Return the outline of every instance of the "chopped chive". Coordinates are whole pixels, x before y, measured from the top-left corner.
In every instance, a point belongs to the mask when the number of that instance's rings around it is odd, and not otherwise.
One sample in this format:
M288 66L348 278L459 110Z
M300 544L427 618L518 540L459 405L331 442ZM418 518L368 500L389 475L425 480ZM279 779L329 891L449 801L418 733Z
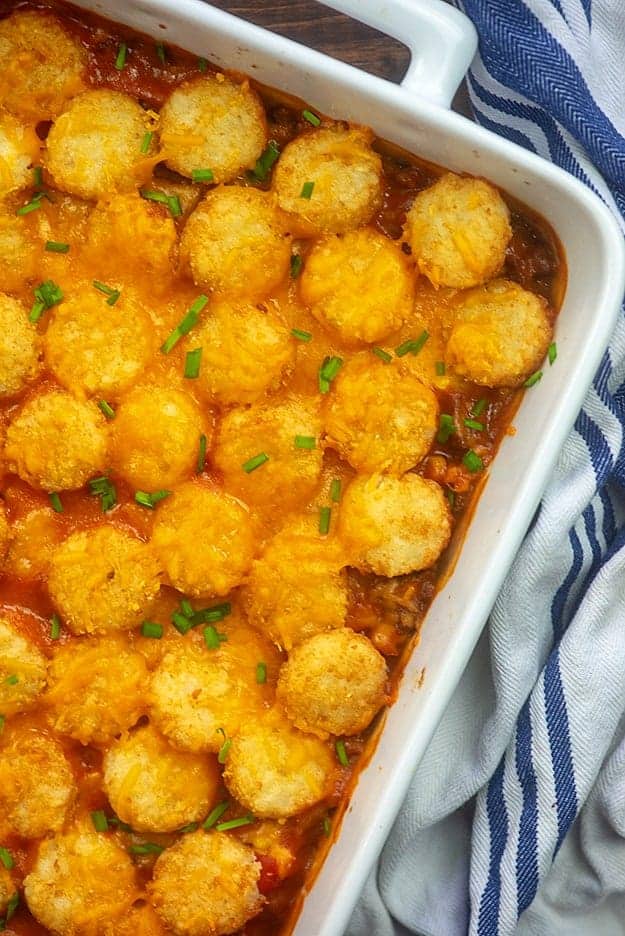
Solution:
M444 376L446 372L446 369L444 361L437 361L435 364L435 371L437 376Z
M297 329L291 329L291 335L297 339L303 342L307 342L311 341L313 337L311 333L303 330Z
M107 302L108 305L113 306L119 298L121 294L119 290L112 288L101 282L93 279L92 285L99 291L108 297Z
M117 497L115 485L110 480L107 476L100 476L88 482L90 493L101 498L101 507L103 512L109 512L117 503Z
M477 431L483 431L485 427L483 423L479 421L465 418L463 421L464 426L470 429Z
M99 408L107 419L110 420L114 419L115 415L115 411L111 405L105 400L101 400L97 403Z
M302 189L300 193L300 198L310 200L314 189L315 181L308 181L303 184Z
M111 825L117 828L121 831L129 833L134 832L130 825L121 821L117 816L113 815L108 817L107 817L109 825Z
M6 718L5 716L0 714L0 733L1 735L4 729Z
M146 131L143 138L140 149L141 154L146 155L149 151L152 142L153 136L153 131Z
M331 824L330 819L326 816L323 820L323 830L326 837L329 837L331 833Z
M151 190L140 190L140 194L144 199L156 202L167 206L170 212L173 217L178 217L182 215L182 209L179 196L175 195L168 195L162 192Z
M184 614L177 611L174 611L171 616L171 620L173 625L179 633L183 636L191 630L193 626L193 621Z
M262 452L256 455L245 462L241 466L244 471L249 474L261 466L270 459L266 453Z
M309 110L306 109L302 111L302 117L312 125L312 126L317 127L320 125L321 121L319 117L316 114Z
M204 628L203 634L205 642L207 648L211 650L219 649L222 642L227 642L227 635L218 632L214 626L211 624Z
M471 416L476 417L480 417L487 407L487 399L482 398L476 402L470 410Z
M118 71L122 71L125 67L127 56L127 44L122 41L119 45L117 55L115 61L114 66Z
M345 746L344 742L341 740L337 740L335 744L336 755L339 762L342 766L347 767L350 763L348 755Z
M145 620L141 625L141 635L147 638L161 639L163 635L163 627L161 624Z
M105 812L103 810L91 811L91 819L94 827L97 832L104 832L108 831L109 825Z
M13 916L19 904L20 900L19 893L17 892L12 895L12 896L7 903L4 921L5 924L9 922Z
M178 195L168 196L167 203L172 217L181 217L183 213L181 204L180 199Z
M24 216L42 207L43 193L39 192L32 196L32 200L16 210L16 215L20 216Z
M372 352L385 363L389 364L392 360L392 355L387 352L383 349L379 347L372 348Z
M230 601L193 612L193 626L202 623L215 623L221 621L231 614L232 608ZM227 640L227 635L218 633L218 639L222 642Z
M171 495L171 491L163 489L153 492L149 492L139 491L135 492L135 498L136 503L151 510L154 509L155 505L166 498Z
M445 493L451 508L454 509L456 500L455 492L451 489L447 489Z
M230 804L229 801L223 801L213 808L213 809L209 814L203 824L203 828L207 830L211 829L228 809Z
M295 435L294 439L295 447L299 449L306 449L313 450L316 446L316 438L312 436Z
M409 339L396 348L395 349L395 353L397 357L402 357L409 353L415 355L420 351L428 339L430 334L424 329L418 338L414 339Z
M456 429L453 418L450 414L442 413L439 418L439 427L436 438L440 444L444 444L449 440L450 436L456 432Z
M10 870L13 868L14 864L13 858L9 850L4 847L0 846L0 862L5 866L6 870Z
M212 170L207 168L208 169L197 169L192 171L192 181L201 183L203 182L208 183L214 181L214 174Z
M194 611L193 607L187 598L181 600L180 606L181 606L182 613L189 617L193 615Z
M203 73L207 71L208 63L207 59L203 57L198 57L197 64L199 71Z
M232 739L226 738L220 749L218 753L218 763L222 765L226 763L228 756L232 743Z
M303 264L303 260L300 254L292 254L290 260L290 274L291 278L296 279L299 275L301 271Z
M335 479L331 482L330 489L330 498L332 502L337 503L340 501L342 483L340 479Z
M49 492L49 499L52 507L55 512L59 513L63 513L63 507L60 496L57 492Z
M164 846L150 842L147 842L129 846L128 851L131 854L137 855L160 854L164 851Z
M273 164L276 162L280 154L280 150L278 145L275 140L270 140L266 148L256 162L253 170L251 170L250 175L253 179L260 182L265 181Z
M319 389L321 393L328 393L330 388L330 383L334 380L342 366L343 360L339 357L332 356L325 358L320 368L318 377Z
M549 346L548 351L548 358L550 366L553 365L557 357L557 347L556 342L552 342Z
M329 534L331 515L331 508L327 506L322 506L319 510L319 530L320 534L325 535Z
M228 831L254 823L255 819L252 815L241 817L216 824L215 829L220 832Z
M166 65L166 48L163 42L157 42L156 45L156 53L158 58L162 65Z
M37 166L33 168L33 184L35 188L41 188L43 184L43 170L41 166Z
M537 384L541 379L543 375L543 371L538 371L533 374L524 382L523 386L526 388L530 388Z
M256 667L256 683L260 685L265 684L267 679L267 665L263 662L259 662Z
M185 834L197 831L199 827L199 822L191 822L177 830L178 834Z
M70 245L68 243L52 241L46 241L45 246L45 250L49 252L59 253L64 254L68 253L70 249Z
M39 319L44 311L51 308L61 302L64 297L61 288L50 279L39 284L34 290L35 301L29 314L29 322L36 323Z
M205 434L201 434L199 438L199 443L198 456L196 466L196 473L201 474L204 470L206 461L207 443L207 437Z
M6 678L5 683L12 686L19 684L19 679L18 675L14 674L12 674Z
M160 349L163 354L169 354L182 337L189 333L199 320L199 314L204 308L208 301L208 297L202 294L195 300L182 320L170 334Z
M472 474L482 470L484 466L482 459L472 450L468 450L465 454L462 460L463 463Z
M59 640L61 633L61 621L58 614L54 613L51 618L50 625L50 639L55 640Z
M188 379L195 379L199 377L202 353L203 349L201 347L188 352L187 352L186 356L184 373L184 377Z

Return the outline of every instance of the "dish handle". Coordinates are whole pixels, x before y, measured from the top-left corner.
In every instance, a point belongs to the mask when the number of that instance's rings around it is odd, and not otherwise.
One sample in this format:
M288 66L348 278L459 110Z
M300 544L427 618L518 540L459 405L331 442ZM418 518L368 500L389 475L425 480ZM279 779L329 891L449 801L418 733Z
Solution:
M471 21L462 13L442 0L319 0L323 4L393 37L407 46L411 54L410 64L401 83L405 89L437 105L448 108L477 50L477 33Z

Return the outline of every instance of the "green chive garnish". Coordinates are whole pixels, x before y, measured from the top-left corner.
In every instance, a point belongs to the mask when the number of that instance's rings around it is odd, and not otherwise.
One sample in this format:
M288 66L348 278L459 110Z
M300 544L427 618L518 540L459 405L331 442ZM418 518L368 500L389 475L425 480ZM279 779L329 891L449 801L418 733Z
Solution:
M451 489L447 489L445 493L451 508L454 509L456 500L455 492Z
M213 827L227 810L230 804L229 801L223 801L213 808L213 809L209 814L203 824L203 828L207 830Z
M43 184L43 170L41 166L37 166L33 168L33 184L35 188L41 188Z
M161 624L145 620L141 625L141 635L147 638L161 639L163 635L163 627Z
M180 604L182 612L188 617L190 617L193 615L194 611L193 607L188 599L182 599Z
M36 323L39 319L44 311L60 303L64 297L63 293L60 287L50 279L42 283L34 289L35 302L32 307L29 316L30 323Z
M308 181L303 184L302 189L300 193L300 198L310 200L314 189L315 181Z
M265 684L267 679L267 665L263 662L259 662L256 667L256 683L260 685Z
M128 850L129 854L138 855L160 854L164 851L164 847L155 843L149 842L145 842L145 843L129 846Z
M149 151L153 137L153 131L147 131L144 135L140 149L141 154L146 155Z
M224 603L193 612L193 626L202 623L213 623L221 621L226 617L230 615L232 608L229 602ZM227 641L227 635L218 633L219 642Z
M19 683L19 679L18 675L14 674L12 674L8 677L7 677L5 681L7 685L14 686L12 685L16 685Z
M387 352L383 349L379 347L372 348L372 352L385 363L389 364L392 360L392 355Z
M298 340L303 342L307 342L311 341L313 337L311 333L303 330L297 329L292 329L290 334Z
M302 111L302 117L312 125L312 126L317 127L320 125L321 121L319 117L310 110L306 109Z
M156 202L167 206L170 212L173 217L178 217L182 215L182 209L179 196L175 195L166 195L165 193L153 190L140 190L140 194L144 199Z
M337 503L340 501L342 483L340 479L335 479L331 482L330 489L330 498L332 502Z
M340 764L345 767L349 766L350 761L346 750L344 742L341 740L336 740L335 747L337 758Z
M3 732L6 720L6 718L4 715L0 715L0 735Z
M250 815L242 817L226 821L222 823L218 823L215 827L216 831L223 832L246 826L255 822L255 818Z
M437 361L435 364L435 371L437 376L444 376L446 372L445 362L441 361Z
M326 837L329 837L331 833L331 823L329 818L328 817L324 817L323 822L323 830Z
M116 69L120 72L125 67L127 55L127 44L122 41L119 45L116 59L114 64Z
M163 42L157 42L156 45L156 53L158 58L162 65L166 65L166 48Z
M134 498L137 504L147 508L153 510L156 504L168 497L173 492L162 489L154 492L137 491Z
M104 832L108 831L109 825L105 812L103 810L91 811L91 817L94 828L98 832Z
M320 534L325 535L329 533L331 517L331 508L323 505L319 510L319 530Z
M13 916L19 904L20 900L19 893L15 892L12 896L7 903L4 921L5 924L9 922Z
M295 447L299 449L306 449L313 450L316 446L316 441L315 437L311 436L296 435L294 438Z
M415 356L420 351L428 339L429 338L429 334L425 329L417 339L409 339L396 348L395 349L395 353L397 357L402 357L409 353Z
M59 513L63 513L63 507L60 496L57 492L50 492L49 495L49 499L52 507L55 512Z
M477 431L484 431L484 424L476 420L464 418L463 422L464 426L470 429Z
M250 176L257 181L261 182L266 180L271 168L278 158L280 154L280 150L278 145L275 141L270 140L266 148L258 159L253 170L251 171Z
M214 181L214 175L212 169L206 168L208 169L197 169L192 171L192 181L200 183L209 183Z
M462 459L463 463L472 474L483 470L484 465L482 459L472 450L468 450Z
M100 476L88 482L90 493L101 498L101 507L103 512L109 512L117 503L116 487L107 476Z
M111 405L105 400L101 400L97 403L99 408L107 419L110 420L114 419L115 415L115 411Z
M108 297L107 302L108 305L113 306L119 298L121 294L119 290L112 288L101 282L93 279L92 285L99 291Z
M218 632L216 628L211 624L204 628L203 634L206 646L210 650L218 650L222 642L227 642L227 635Z
M68 243L52 241L46 241L45 245L45 249L47 252L51 252L64 254L68 253L70 249L70 245Z
M58 614L54 613L51 618L50 625L50 639L55 640L59 640L61 633L61 621Z
M203 349L201 347L188 352L187 352L186 356L184 373L184 377L188 379L195 379L199 377L202 353Z
M208 63L207 59L203 57L199 57L197 63L199 71L203 73L207 71Z
M555 342L553 342L549 345L548 352L548 358L550 366L553 365L557 357L557 346Z
M185 834L197 831L199 827L199 823L195 822L191 822L177 830L178 834Z
M32 196L32 200L16 210L16 215L20 216L24 216L32 212L41 208L44 195L41 191Z
M227 738L226 737L218 753L218 763L225 764L232 744L232 739ZM221 731L225 736L225 732Z
M292 254L290 260L290 276L294 279L298 277L300 273L302 268L303 262L301 255L297 254Z
M199 315L206 305L208 301L208 297L202 294L193 303L185 316L179 324L170 334L160 349L163 354L169 354L182 337L189 333L199 320Z
M482 398L475 403L471 409L471 416L476 417L476 418L482 415L486 408L488 404L486 399Z
M14 864L13 858L9 850L4 847L0 846L0 861L8 871L13 868Z
M334 380L342 366L343 360L338 357L333 356L325 358L320 368L318 377L319 389L321 393L328 393L330 388L330 383Z
M543 375L543 371L538 371L533 374L524 382L523 386L526 388L531 388L540 381Z
M171 620L173 625L179 633L183 636L191 630L193 626L193 621L187 616L177 611L174 611L171 616Z
M242 469L249 474L261 466L270 459L269 457L265 452L259 453L242 464Z
M440 444L444 444L449 440L450 436L456 432L456 428L452 416L449 414L441 413L439 419L439 427L436 438Z
M207 443L207 437L205 434L201 434L199 438L199 445L197 462L196 467L196 473L201 474L204 470L206 461Z

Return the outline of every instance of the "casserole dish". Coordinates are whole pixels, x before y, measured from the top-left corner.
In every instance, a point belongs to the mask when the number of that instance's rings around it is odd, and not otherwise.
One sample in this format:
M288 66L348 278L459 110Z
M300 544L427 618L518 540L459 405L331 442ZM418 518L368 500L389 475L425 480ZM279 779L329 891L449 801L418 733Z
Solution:
M436 718L462 668L505 567L525 527L545 476L536 471L530 485L524 484L534 463L534 454L543 459L542 468L556 455L558 434L549 433L554 406L561 426L566 429L580 401L561 396L554 384L551 398L541 395L538 426L548 433L549 447L535 437L536 426L528 423L525 456L513 451L523 509L510 512L516 524L503 523L510 483L505 484L505 498L498 499L495 479L503 476L495 470L488 489L495 485L495 495L489 498L486 515L481 506L482 533L499 553L496 574L487 594L476 601L471 583L475 580L470 560L458 566L450 590L442 592L437 602L438 639L450 625L455 629L446 649L434 641L429 652L425 641L419 659L409 667L397 707L388 719L403 736L384 734L378 753L362 778L345 825L346 845L339 843L332 851L297 924L297 932L340 932L351 906L410 775L406 768L423 749ZM400 95L389 123L388 93L384 82L370 87L368 99L346 103L357 83L348 70L339 74L338 96L327 76L323 81L323 61L296 54L291 44L271 50L252 34L238 37L230 18L211 20L212 11L195 4L169 14L161 4L131 8L123 16L126 24L212 58L218 64L234 65L292 94L310 94L319 85L319 95L312 99L318 109L374 124L376 131L393 141L456 168L488 175L531 203L531 199L504 180L506 165L501 165L499 175L489 165L471 164L470 154L464 153L465 162L450 158L451 137L444 138L444 122L436 121L436 109L424 107L420 127L414 127L414 112ZM433 98L440 102L448 96L458 73L462 55L471 51L471 35L456 16L441 15L436 7L422 10L425 35L445 44L444 68L430 90ZM564 357L576 355L576 366L570 370L579 389L592 374L599 353L609 334L609 322L583 316L583 333L572 323ZM591 263L593 300L603 297L603 312L610 309L610 291L603 288L609 259L620 280L622 273L616 248L610 258L610 224L600 213L593 226L598 250ZM327 886L340 867L345 867L341 893L328 916L320 911L329 904ZM591 214L582 195L573 188L572 202L577 201L577 223L591 229ZM407 80L423 82L423 71L427 69L427 56L417 56ZM290 57L304 62L305 73L279 74ZM427 666L425 692L416 695L412 675L422 675ZM540 173L533 174L521 168L523 181L540 189ZM420 132L435 136L438 129L438 151L420 141ZM537 198L550 217L555 214L544 192L537 191ZM582 312L590 303L590 294L581 289L578 298ZM118 19L117 11L98 4L97 11ZM355 854L360 847L363 860L344 862L345 854ZM402 721L412 724L407 743ZM465 612L454 622L454 608L463 607ZM506 535L499 543L500 521ZM381 778L385 793L375 789ZM611 296L615 307L618 282ZM473 148L473 154L479 161L481 153ZM388 780L389 767L397 768ZM268 49L280 57L270 59ZM399 19L390 28L400 29ZM397 6L397 15L407 11ZM374 796L375 810L368 798Z

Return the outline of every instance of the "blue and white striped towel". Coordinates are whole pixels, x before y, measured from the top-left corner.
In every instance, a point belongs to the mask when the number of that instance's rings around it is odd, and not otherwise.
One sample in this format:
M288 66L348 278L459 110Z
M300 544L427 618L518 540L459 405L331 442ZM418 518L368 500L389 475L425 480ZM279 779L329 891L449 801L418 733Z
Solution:
M485 633L418 771L404 806L348 930L350 936L390 936L394 932L441 936L624 936L625 925L625 314L619 323L530 530L499 597ZM592 187L615 212L625 232L625 0L456 0L477 26L481 51L470 73L469 86L476 119L483 125L557 163Z

